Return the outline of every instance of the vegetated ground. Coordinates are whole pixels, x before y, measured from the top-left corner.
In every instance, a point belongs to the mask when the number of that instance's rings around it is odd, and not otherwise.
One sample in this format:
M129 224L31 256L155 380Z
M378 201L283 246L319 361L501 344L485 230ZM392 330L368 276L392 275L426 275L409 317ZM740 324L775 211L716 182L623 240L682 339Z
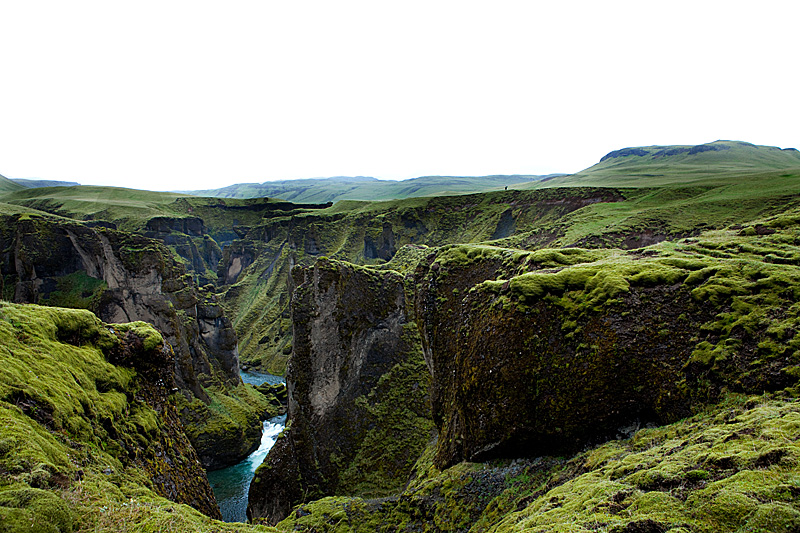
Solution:
M92 188L17 190L0 198L1 213L42 212L81 220L110 221L122 229L142 232L153 216L200 217L211 235L248 251L255 258L228 284L213 271L241 337L246 340L245 360L279 371L291 351L286 283L290 264L312 263L320 254L410 273L419 258L419 248L460 242L493 244L453 250L453 260L470 260L470 255L504 254L524 266L480 287L513 305L515 299L549 298L579 313L639 285L684 284L695 298L721 306L714 320L703 325L716 336L694 352L687 363L723 373L753 331L761 334L752 365L740 370L754 379L779 356L790 362L780 370L796 378L800 250L800 169L776 160L794 154L737 154L738 161L713 159L740 149L734 142L729 148L656 154L660 149L612 157L576 176L545 181L544 187L591 186L594 190L504 191L489 194L370 203L342 202L325 209L299 209L268 217L258 209L227 209L247 205L238 200L181 199L168 193L131 192ZM738 393L736 384L720 391L719 402L666 426L640 428L629 438L609 441L568 457L526 457L459 464L440 471L434 466L435 442L420 458L404 491L379 501L339 495L301 506L277 528L286 531L571 531L645 532L678 531L800 531L800 412L795 385L758 395ZM129 373L106 367L101 351L90 343L69 349L68 370L55 378L44 355L63 351L45 319L41 327L35 312L6 306L0 323L5 359L0 407L6 420L0 430L0 518L9 531L235 531L254 526L227 526L157 495L146 473L121 461L118 450L104 450L95 418L100 411L112 421L122 419ZM71 399L80 396L75 423L54 423L44 406ZM96 395L85 391L98 376L86 377L72 359L78 357L107 374ZM39 375L51 381L35 402L20 393ZM571 199L598 199L570 209L543 211L542 206L562 206ZM120 430L134 442L149 425ZM20 353L30 354L33 366L19 367Z
M224 525L185 504L190 503L210 514L215 503L199 461L182 431L167 384L156 380L168 379L171 368L160 333L144 323L106 325L88 311L4 303L0 303L0 454L0 530L9 532L134 531L242 531L242 526Z
M432 464L435 442L417 463L407 488L395 497L379 500L342 497L330 497L301 506L277 527L282 531L341 531L598 532L692 532L697 531L792 532L800 526L798 460L800 452L797 443L800 409L793 396L728 396L722 402L690 418L666 426L639 429L632 438L610 441L569 457L532 457L475 463L462 463L440 472Z
M344 177L313 179L306 179L237 184L217 189L197 191L189 191L192 195L214 197L235 198L274 197L293 202L312 203L336 202L346 200L376 201L426 196L436 196L483 192L533 182L544 178L544 176L516 175L497 175L474 177L452 176L427 176L399 181L360 177Z

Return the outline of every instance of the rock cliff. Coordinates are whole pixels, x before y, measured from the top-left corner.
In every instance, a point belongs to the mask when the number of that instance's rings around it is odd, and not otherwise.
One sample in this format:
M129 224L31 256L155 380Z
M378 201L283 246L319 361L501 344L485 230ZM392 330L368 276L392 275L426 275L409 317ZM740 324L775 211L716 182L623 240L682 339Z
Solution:
M433 435L427 400L428 374L419 349L419 337L408 313L404 279L398 273L377 271L321 258L311 269L296 267L293 273L296 289L293 296L292 317L295 343L286 376L289 394L288 427L258 470L251 486L248 515L273 523L285 517L295 504L332 494L359 494L372 497L385 496L401 488L407 479L412 465Z
M734 395L773 393L779 398L795 396L800 376L800 342L795 300L800 279L797 266L776 258L794 256L787 246L798 233L779 219L757 232L756 225L629 251L570 248L527 251L483 245L452 245L434 249L417 248L415 273L404 278L387 270L354 266L323 258L310 270L296 269L293 314L295 345L289 368L290 427L261 466L251 489L250 514L274 523L298 503L328 496L293 512L282 527L313 531L322 516L339 516L357 530L402 521L408 529L466 531L483 513L487 520L499 520L503 513L487 504L515 486L507 476L545 476L524 482L535 498L587 471L558 472L565 464L554 459L634 437L647 428L679 426L690 416ZM360 432L350 419L364 405L347 392L355 374L386 372L380 358L361 358L358 340L402 309L421 335L407 338L411 351L422 350L430 380L431 416L439 437L420 458L410 485L388 500L369 500L374 495L341 483L341 473L349 468L347 449L362 448L367 457L382 452L389 439L352 442L348 436ZM659 470L650 480L630 478L639 491L682 484ZM729 477L732 463L722 462L711 476ZM757 458L739 468L759 468ZM514 503L521 510L533 500ZM428 519L443 521L421 527ZM738 250L735 258L722 250ZM780 409L792 409L782 399ZM687 492L703 487L689 484Z
M54 515L31 501L45 499L59 509L60 532L73 530L63 524L85 520L79 501L82 493L111 497L122 490L144 496L153 492L174 502L187 504L213 518L221 517L198 456L183 430L176 404L173 351L161 334L145 323L104 324L88 311L0 303L0 337L4 343L0 361L5 369L0 380L0 417L4 422L0 447L0 515L10 531L17 531L17 520L33 513L26 527L49 532Z
M235 321L243 362L277 373L283 373L291 349L290 306L290 272L293 265L311 266L318 257L325 256L358 264L379 264L390 261L404 245L440 246L453 242L478 242L491 239L516 238L525 242L524 246L543 246L564 235L565 229L556 225L570 214L588 206L621 201L625 198L616 189L589 189L512 191L367 204L355 202L326 210L314 210L283 217L275 211L260 222L242 230L239 238L224 249L217 274L223 302L236 316Z
M238 354L234 329L212 292L197 288L183 267L161 243L143 236L101 227L91 227L72 221L33 215L4 216L0 228L0 268L2 273L4 297L12 301L91 309L104 320L112 323L142 321L152 324L160 330L174 351L174 371L176 387L183 392L182 417L191 424L193 440L205 466L213 468L236 462L257 446L260 438L259 416L263 408L258 394L243 387L238 374ZM211 409L213 394L224 394L243 407L234 413Z
M789 294L773 300L771 286L786 274L753 258L753 275L772 281L755 284L743 278L738 296L718 292L720 283L730 283L730 273L713 275L729 265L723 260L701 255L704 247L686 243L670 251L656 249L613 256L606 252L572 249L526 253L487 247L452 246L431 254L419 267L416 304L426 360L431 369L433 415L439 430L436 464L441 468L463 461L570 453L590 444L628 435L640 427L670 423L689 415L694 407L716 400L724 390L752 393L781 389L796 383L797 355L785 347L769 352L770 332L765 322L745 328L725 328L720 322L722 316L731 321L746 299L768 299L777 317L791 306Z

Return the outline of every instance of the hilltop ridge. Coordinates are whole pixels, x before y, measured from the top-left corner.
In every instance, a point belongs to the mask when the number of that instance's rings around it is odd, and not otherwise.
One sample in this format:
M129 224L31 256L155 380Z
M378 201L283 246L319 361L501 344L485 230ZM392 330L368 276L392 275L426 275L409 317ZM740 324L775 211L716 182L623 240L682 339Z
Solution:
M9 179L4 176L0 175L0 193L2 193L23 189L25 188L23 186Z
M725 141L721 140L701 145L677 145L630 147L612 151L601 158L598 163L574 174L524 186L523 188L570 186L647 187L692 183L749 176L759 173L786 170L800 169L800 151L794 148L782 148L756 145L740 141Z

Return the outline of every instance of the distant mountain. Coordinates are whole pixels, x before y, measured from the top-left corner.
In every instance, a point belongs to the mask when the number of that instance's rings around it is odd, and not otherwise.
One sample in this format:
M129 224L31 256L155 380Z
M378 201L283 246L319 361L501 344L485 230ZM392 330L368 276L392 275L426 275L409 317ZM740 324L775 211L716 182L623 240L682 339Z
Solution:
M689 183L791 169L797 170L800 166L800 151L794 148L783 149L776 147L760 146L738 141L717 141L711 143L693 146L689 145L632 147L613 151L604 156L597 164L575 174L555 178L523 188L570 186L652 187L680 183Z
M427 176L399 181L384 180L368 177L342 177L272 181L261 183L244 183L211 190L181 191L192 195L231 198L273 197L294 202L311 203L323 203L344 200L360 200L365 201L399 199L414 197L462 194L494 190L510 186L538 181L549 176L517 175L494 175L478 177L446 176Z
M57 187L64 187L79 186L81 183L74 182L50 180L15 179L12 179L12 181L27 188Z

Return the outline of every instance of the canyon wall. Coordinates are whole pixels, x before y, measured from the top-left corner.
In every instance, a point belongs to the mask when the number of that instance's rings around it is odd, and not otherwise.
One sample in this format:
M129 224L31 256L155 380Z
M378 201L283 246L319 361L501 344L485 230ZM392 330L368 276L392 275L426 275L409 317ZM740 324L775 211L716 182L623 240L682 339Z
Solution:
M293 276L295 288L292 303L292 317L295 343L286 376L289 395L288 417L291 422L257 471L250 489L249 516L274 523L285 517L294 505L332 494L356 494L372 497L386 496L402 488L413 464L433 435L427 394L429 375L422 357L418 334L407 305L405 281L397 272L373 270L322 258L311 268L294 267Z
M186 425L192 429L193 441L205 466L213 468L236 462L256 448L260 439L259 415L262 408L258 394L246 390L240 381L235 331L213 292L197 287L184 268L160 242L135 234L102 227L91 227L74 221L34 215L4 216L0 228L0 266L3 296L10 301L89 309L109 323L142 321L152 324L161 331L174 352L174 380L184 399L180 407ZM213 391L231 396L242 408L236 414L210 409Z

